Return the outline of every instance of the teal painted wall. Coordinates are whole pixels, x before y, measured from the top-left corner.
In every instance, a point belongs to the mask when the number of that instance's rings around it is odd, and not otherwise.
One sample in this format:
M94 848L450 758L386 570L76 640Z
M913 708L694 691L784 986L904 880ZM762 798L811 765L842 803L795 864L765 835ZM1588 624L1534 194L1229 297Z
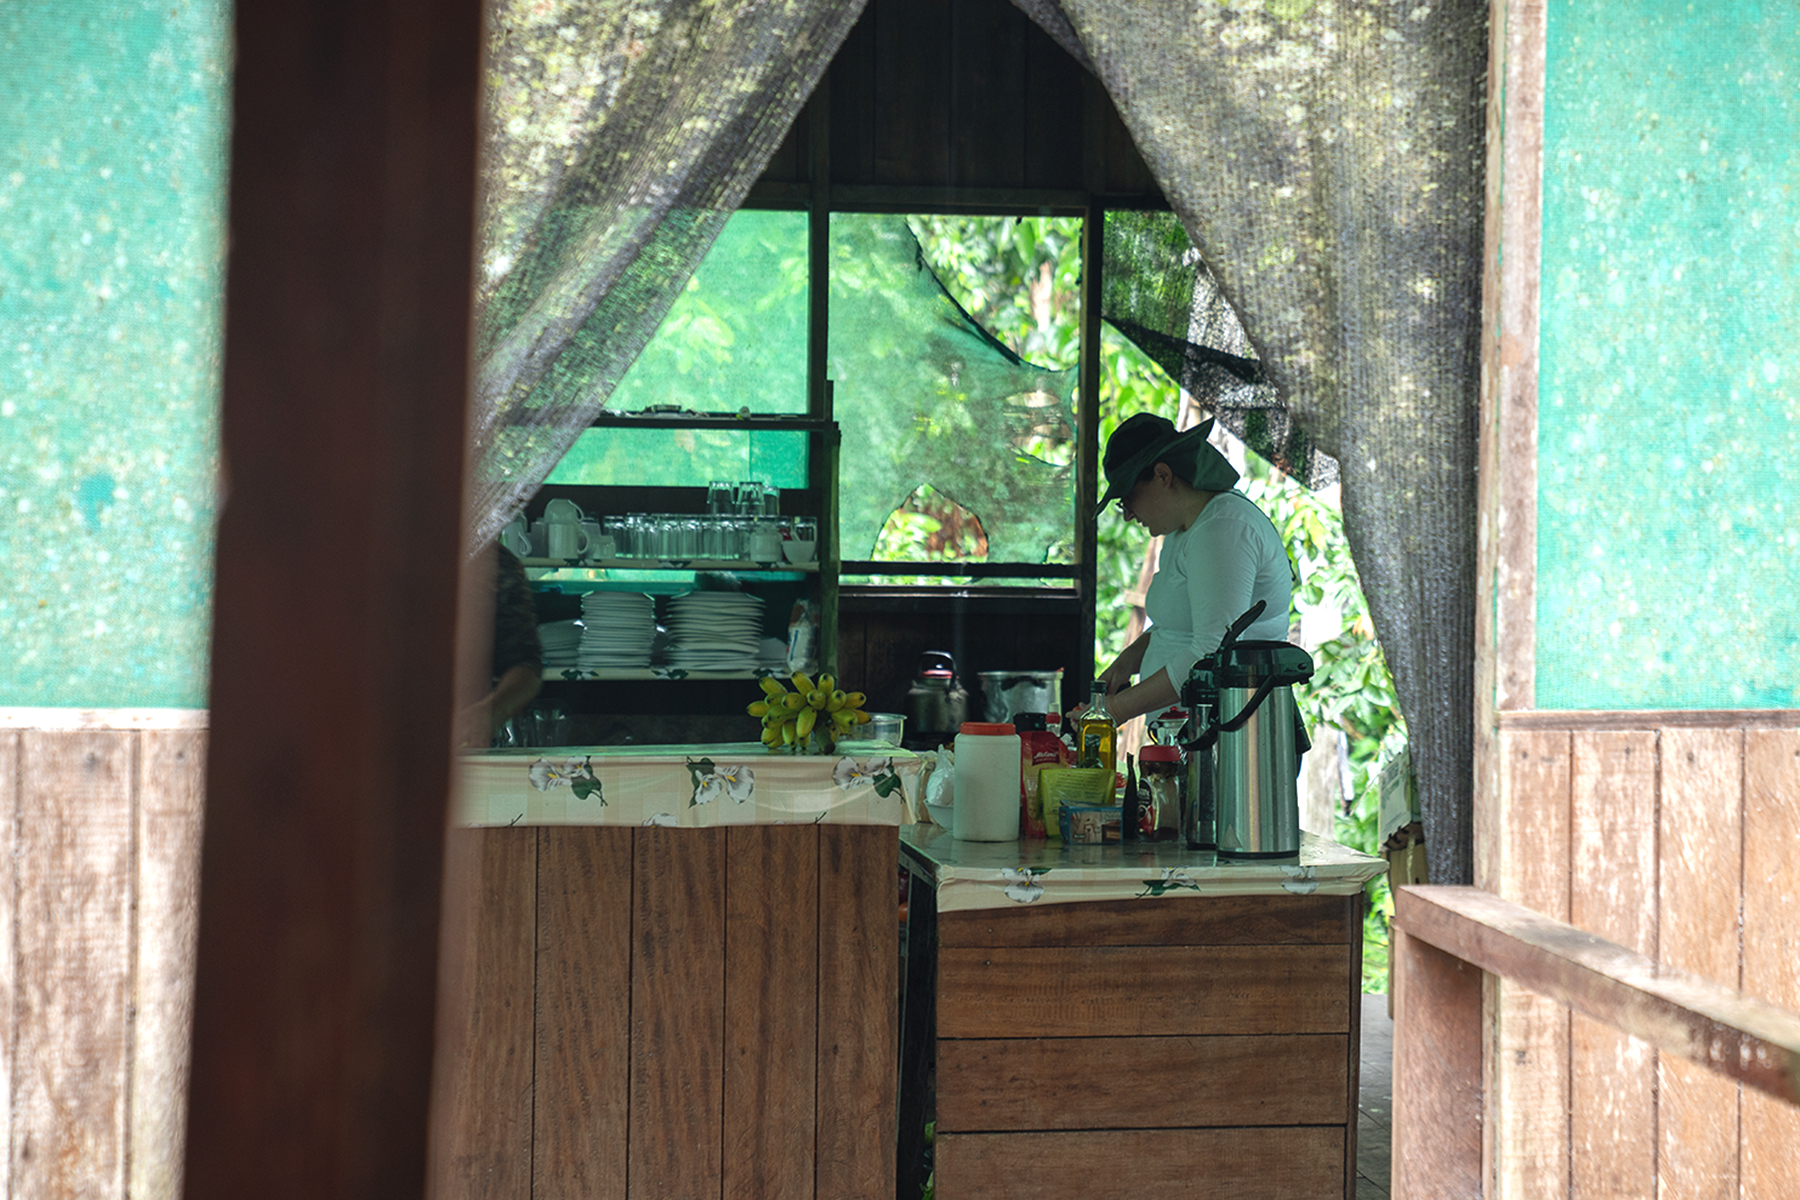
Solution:
M77 0L55 3L0 2L0 556L0 706L205 706L217 460L217 425L231 9L225 0Z
M1749 0L1638 0L1628 5L1552 0L1548 15L1541 323L1536 704L1549 709L1800 708L1800 314L1800 5Z

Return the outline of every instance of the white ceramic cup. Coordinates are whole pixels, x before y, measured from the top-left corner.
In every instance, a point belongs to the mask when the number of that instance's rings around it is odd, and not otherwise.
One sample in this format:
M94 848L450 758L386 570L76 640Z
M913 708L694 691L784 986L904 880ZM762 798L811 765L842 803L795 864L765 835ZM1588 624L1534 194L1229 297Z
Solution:
M500 534L500 542L508 551L521 558L529 556L532 548L530 538L522 521L508 525Z
M587 516L580 507L571 500L559 498L548 501L545 508L545 518L554 523L561 522L579 523Z
M577 522L550 521L547 525L547 548L549 557L559 559L575 559L586 553L590 543L588 532Z

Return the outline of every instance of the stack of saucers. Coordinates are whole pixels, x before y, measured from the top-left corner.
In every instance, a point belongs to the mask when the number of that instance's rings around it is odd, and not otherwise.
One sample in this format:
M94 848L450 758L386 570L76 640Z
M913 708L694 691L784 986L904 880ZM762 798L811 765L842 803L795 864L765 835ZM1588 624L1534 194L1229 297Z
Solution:
M668 601L667 622L674 643L669 656L669 666L688 671L732 673L751 673L758 663L761 648L764 604L760 598L739 592L691 592Z
M537 628L542 651L542 664L545 669L555 668L560 669L577 667L584 630L583 622L577 620L563 620L541 623Z
M583 596L582 604L584 632L580 644L579 665L582 670L641 669L649 666L651 646L656 630L654 601L647 593L594 591Z

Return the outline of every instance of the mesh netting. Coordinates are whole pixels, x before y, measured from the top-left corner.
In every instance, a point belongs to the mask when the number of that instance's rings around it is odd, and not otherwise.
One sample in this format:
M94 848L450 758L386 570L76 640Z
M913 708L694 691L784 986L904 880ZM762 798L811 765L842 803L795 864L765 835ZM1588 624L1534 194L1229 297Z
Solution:
M988 562L1042 563L1059 541L1065 550L1071 527L1074 370L1047 370L1023 361L970 318L938 283L904 217L837 214L832 217L830 374L835 382L834 412L842 429L838 530L843 558L872 559L878 534L894 509L924 485L974 514L987 538Z
M1460 883L1472 878L1474 570L1487 1L1272 0L1266 5L1197 5L1169 0L1014 0L1103 81L1143 156L1231 309L1238 314L1267 380L1316 446L1340 464L1345 526L1407 722L1436 879ZM1291 459L1302 474L1311 469L1305 453ZM1198 289L1187 307L1207 311Z
M1269 384L1248 337L1179 220L1173 213L1125 211L1106 214L1103 237L1102 317L1149 356L1205 410L1271 464L1312 488L1323 488L1337 479L1337 463L1319 450L1287 410L1276 388Z
M721 4L682 0L497 0L490 6L489 81L472 429L477 467L470 491L470 553L485 545L538 487L609 397L781 140L862 8L861 0L794 0L781 4Z

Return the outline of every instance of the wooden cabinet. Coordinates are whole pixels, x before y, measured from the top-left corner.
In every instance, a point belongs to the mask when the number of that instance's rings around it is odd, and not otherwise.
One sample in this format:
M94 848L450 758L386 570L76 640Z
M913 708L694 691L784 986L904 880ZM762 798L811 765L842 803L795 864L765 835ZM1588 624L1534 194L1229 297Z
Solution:
M935 1179L939 1200L1004 1195L1023 1186L1038 1200L1112 1200L1162 1194L1304 1200L1354 1195L1360 1001L1360 894L1191 895L937 913L928 866L904 857L919 870L911 887L903 1017L900 1171L902 1194L917 1179L927 1062L935 1057Z

